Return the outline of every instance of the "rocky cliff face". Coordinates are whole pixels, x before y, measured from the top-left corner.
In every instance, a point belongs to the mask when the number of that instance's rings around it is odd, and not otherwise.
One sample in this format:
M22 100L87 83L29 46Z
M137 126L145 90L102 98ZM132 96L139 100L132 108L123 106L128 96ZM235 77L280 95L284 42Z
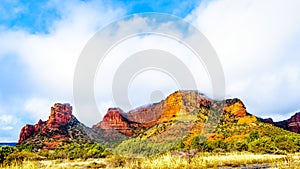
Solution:
M293 132L300 133L300 112L298 113L297 113L291 117L288 121L288 129Z
M23 127L20 133L19 144L25 144L38 143L40 148L51 149L63 144L73 142L93 142L91 141L102 142L121 141L133 137L158 137L165 132L170 135L178 136L178 132L185 131L189 132L191 137L200 133L204 130L205 123L209 120L210 125L219 124L224 124L228 125L236 123L239 124L250 124L256 122L258 118L246 112L246 108L242 101L236 98L223 101L216 101L208 98L204 95L196 91L177 91L160 102L142 107L137 108L126 113L119 108L109 108L106 114L100 122L89 128L80 123L72 114L72 107L68 104L55 104L51 109L49 119L46 121L39 120L36 125L27 125ZM259 119L262 121L267 122L291 131L296 132L300 132L300 113L298 113L287 120L280 122L275 122L271 119ZM176 127L175 122L181 124ZM192 141L187 139L186 143ZM188 133L183 132L182 136ZM216 114L211 115L212 111ZM181 125L185 122L185 126Z
M290 118L289 119L277 122L272 122L274 121L270 118L266 119L260 119L261 121L269 123L281 128L297 133L300 133L300 112L297 113Z
M46 125L53 128L66 125L68 123L72 122L72 107L68 104L60 104L56 103L52 108L51 106L51 112L49 118L46 122Z
M128 112L129 113L124 113L121 109L117 108L112 108L108 109L107 113L104 117L102 121L92 127L96 132L100 129L109 130L113 129L127 136L132 136L136 130L137 131L149 128L157 124L162 123L167 121L176 115L180 110L181 103L178 103L181 101L179 92L176 92L168 97L165 101L136 109Z
M208 118L209 110L212 109L217 112L227 114L228 119L238 120L240 118L246 116L246 108L240 100L236 99L229 99L225 101L223 106L217 106L217 102L210 99L204 95L196 91L178 91L168 96L165 100L158 103L153 104L135 109L126 113L119 108L109 108L106 114L101 121L90 129L79 122L72 114L72 107L68 104L61 104L57 103L51 108L50 115L47 121L39 120L37 124L24 126L21 130L19 140L19 144L29 144L35 141L43 148L50 149L54 148L61 144L66 142L79 141L85 142L93 140L98 142L125 139L136 135L155 126L170 126L173 121L178 121L193 116L195 121L200 112L203 123ZM240 123L246 123L253 120L253 118L245 118L240 121ZM201 129L196 129L195 133L201 132ZM187 131L192 126L186 126ZM199 123L198 127L204 125Z
M68 104L62 104L56 103L51 109L49 118L45 121L40 120L34 125L26 125L21 130L19 140L19 144L31 145L34 144L35 152L39 149L53 149L73 142L80 143L96 142L103 143L115 143L111 145L117 145L123 141L132 138L144 138L149 141L144 144L169 143L184 137L184 145L190 145L193 139L201 134L209 139L216 139L226 137L217 134L210 136L215 130L217 126L231 130L228 126L244 124L241 126L257 126L257 118L247 112L246 108L242 101L236 98L222 101L215 101L196 91L177 91L160 102L137 108L126 113L119 108L109 108L102 120L91 128L87 127L78 121L72 114L72 107ZM272 124L290 131L300 133L300 112L288 119L280 122L275 122L271 119L258 119L261 121ZM239 134L225 139L229 140L245 137Z
M142 107L136 109L128 112L129 113L124 113L121 109L117 108L112 108L108 109L107 113L104 117L102 121L92 127L96 132L98 129L109 130L113 129L127 136L132 136L134 133L144 129L147 129L153 126L158 124L165 123L176 117L179 113L183 105L182 100L182 92L175 92L166 98L166 100L157 103Z
M146 130L154 126L157 126L161 124L166 124L171 122L191 115L196 111L196 115L200 111L204 114L202 118L207 118L209 113L209 109L213 109L221 113L229 114L228 118L231 118L236 121L243 117L247 116L246 109L243 103L238 99L229 99L225 101L223 106L218 106L216 101L211 100L202 94L196 91L179 91L170 95L164 100L158 103L153 104L146 107L141 107L131 111L124 113L121 109L117 108L112 108L108 109L107 113L104 117L102 121L92 127L94 131L103 130L108 131L110 130L117 131L127 136L133 136L135 132L138 133L142 130ZM256 118L252 117L248 117L244 119L239 123L249 123L256 121Z
M96 137L92 130L80 123L72 114L72 107L68 104L63 104L57 103L51 108L51 112L48 120L46 121L39 120L37 124L33 125L27 125L21 129L20 135L18 143L21 144L26 144L28 145L33 144L37 145L36 148L45 149L51 149L55 148L60 145L65 144L72 142L89 142L95 139Z
M141 124L136 122L133 122L124 117L126 116L125 114L121 109L117 108L109 108L106 115L104 117L102 121L92 127L96 132L98 130L96 129L101 129L112 132L115 131L119 132L126 135L127 136L132 136L133 134L134 129L138 127L141 127Z

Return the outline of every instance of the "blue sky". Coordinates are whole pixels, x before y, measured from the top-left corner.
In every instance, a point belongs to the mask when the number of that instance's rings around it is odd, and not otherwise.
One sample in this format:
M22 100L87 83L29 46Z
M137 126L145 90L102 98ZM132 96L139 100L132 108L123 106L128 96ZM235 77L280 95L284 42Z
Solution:
M129 0L121 1L70 1L66 2L62 1L49 1L45 0L39 1L22 1L24 0L8 1L3 0L0 5L0 37L9 34L15 34L17 31L21 37L23 34L42 36L50 36L56 28L52 25L69 16L63 11L65 7L70 9L74 6L83 7L90 4L97 6L98 10L103 10L107 7L119 14L100 24L107 24L117 18L130 14L145 12L157 12L173 14L182 17L187 15L200 3L196 1L155 1L133 1ZM30 65L24 61L19 52L3 44L1 44L4 49L0 56L0 75L1 79L0 88L0 116L3 120L0 120L0 141L16 141L21 127L26 123L35 123L38 118L43 118L37 116L28 110L24 109L24 105L27 99L33 97L49 97L47 92L43 93L44 88L32 81L36 80L30 72ZM42 111L47 111L52 103L48 104L41 100L41 106L37 106L36 111L43 106L47 106ZM68 102L72 101L71 97L63 98L62 96L61 100ZM49 112L41 112L45 121ZM33 105L29 104L29 107L36 107ZM106 11L103 11L103 15L106 15ZM15 37L11 37L12 39L18 39ZM117 10L123 11L118 13ZM20 45L16 43L15 45Z
M140 0L108 1L101 0L71 1L53 0L47 1L3 0L0 4L0 135L0 141L17 141L21 127L27 123L34 124L40 119L46 120L48 116L51 105L56 102L68 102L73 103L72 90L72 81L75 64L80 53L87 41L100 29L111 22L130 14L145 12L157 12L171 14L182 18L190 22L206 36L213 46L218 54L223 67L226 81L226 97L240 97L245 103L249 112L261 117L272 117L276 120L285 119L295 112L300 110L300 86L300 70L299 66L300 60L300 12L297 8L300 2L296 0L284 1L233 1L227 0L195 1L191 0L185 1L176 0L170 1L152 1ZM167 94L172 92L171 88L166 88L165 84L142 83L145 79L142 75L139 81L135 84L136 90L140 90L142 86L149 86L145 90L153 91L153 86L164 88ZM103 113L112 104L110 93L103 93L105 99L99 101L99 107ZM141 91L139 96L131 100L137 100L136 105L148 102L138 97L144 97ZM205 93L209 93L206 87L198 88ZM166 84L170 83L165 75L158 77L165 77ZM156 42L154 38L147 43ZM191 68L198 66L190 64ZM204 84L200 79L199 84ZM130 91L135 91L133 87Z
M61 19L61 13L60 8L56 6L63 2L55 1L51 2L46 0L36 1L24 1L20 0L12 1L4 1L0 5L0 9L1 15L0 19L1 25L11 29L24 29L32 33L43 33L47 34L52 25L54 21ZM96 5L101 5L109 6L113 8L122 8L126 10L125 14L131 14L145 12L156 12L172 14L180 17L184 17L190 13L194 9L199 5L200 1L195 1L191 0L183 1L178 0L168 1L160 1L138 0L123 0L125 1L111 0L113 1L97 2L92 2ZM81 3L88 3L89 1L82 0Z

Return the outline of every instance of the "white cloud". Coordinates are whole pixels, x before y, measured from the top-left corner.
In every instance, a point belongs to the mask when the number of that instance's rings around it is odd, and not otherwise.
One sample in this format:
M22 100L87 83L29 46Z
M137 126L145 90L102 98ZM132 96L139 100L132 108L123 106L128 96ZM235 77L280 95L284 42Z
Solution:
M155 35L149 35L149 36L129 38L123 41L113 48L110 51L98 67L97 75L95 81L96 100L111 100L113 104L110 106L120 106L115 104L113 100L119 98L113 98L112 93L112 88L113 80L117 75L115 74L117 70L126 60L138 52L151 49L162 50L167 52L174 56L167 64L173 65L172 59L178 59L190 70L198 88L199 89L207 94L211 94L211 91L209 78L200 60L185 46L181 43L167 37ZM139 72L138 76L132 77L131 84L117 84L120 86L128 85L127 91L122 91L125 96L127 93L133 107L141 106L150 102L151 92L159 90L165 95L165 97L179 89L178 82L186 80L184 79L172 79L167 69L165 74L155 68L151 68L147 71ZM134 28L138 30L142 27L148 26L143 24L138 24L139 22L144 23L140 18L136 18L131 22L137 22ZM136 62L129 66L132 67L138 67L139 64L143 64L148 61L145 59L142 63ZM127 27L122 26L120 31L126 31ZM102 112L106 113L105 109L101 110L98 105L98 109ZM121 106L126 111L128 111L127 109ZM158 30L163 28L158 27ZM121 72L125 74L128 72ZM162 24L162 27L166 26Z
M56 102L72 102L73 75L78 56L86 43L95 32L110 21L124 14L124 10L120 8L115 8L109 3L103 1L95 0L86 2L80 1L66 1L54 0L49 1L47 5L55 7L59 12L60 17L49 28L49 33L36 33L32 34L25 29L23 30L19 28L10 29L0 25L0 58L4 57L19 56L15 58L22 63L27 70L26 74L29 78L25 80L32 82L30 88L33 93L27 94L20 93L20 98L1 100L1 104L6 105L14 105L5 107L5 113L9 112L15 120L20 119L14 129L14 134L8 135L7 133L7 138L17 139L17 134L21 126L27 123L34 123L39 119L46 120L50 113L50 107ZM0 128L4 130L11 129L10 125L2 125Z
M72 84L74 69L79 55L84 46L91 36L102 26L123 13L122 9L117 9L105 8L104 2L99 1L83 2L77 2L73 3L57 1L52 1L53 5L57 5L57 8L62 12L61 20L56 21L52 26L49 34L32 34L21 30L17 31L3 30L1 33L1 38L0 42L1 46L1 57L6 53L13 52L18 54L23 62L28 66L29 72L32 78L27 80L34 81L37 89L40 89L38 93L46 95L52 99L66 98L71 101L72 89Z
M0 118L1 122L4 123L9 124L13 122L13 116L5 115L1 115Z
M249 111L254 114L260 116L270 116L279 114L283 117L287 118L291 112L299 109L300 89L298 85L300 81L299 75L300 69L298 65L300 60L299 57L300 51L298 48L300 44L300 15L299 11L300 1L295 0L285 1L277 0L279 1L259 1L254 0L242 1L218 0L201 4L187 19L192 21L207 37L217 52L223 66L227 85L227 92L228 96L239 97L243 99Z
M44 120L43 121L47 120L49 115L50 115L50 109L53 104L50 100L42 98L29 98L24 104L24 111L29 113L33 120L37 121L40 119Z
M299 109L298 102L300 98L300 90L297 85L300 81L299 55L300 21L298 6L300 1L240 1L220 0L203 3L188 17L209 39L217 52L224 68L227 85L227 95L242 98L249 111L259 116L266 116L287 117L283 112L289 113ZM52 0L48 5L56 6L62 15L60 20L55 21L49 29L50 34L31 34L23 30L6 30L2 28L0 34L0 57L10 53L17 53L28 68L31 79L27 79L33 82L36 96L30 96L20 107L24 110L14 110L14 112L31 112L30 116L36 121L41 118L45 121L49 115L50 108L54 102L72 102L72 86L74 70L78 56L86 43L96 31L114 19L124 14L124 10L111 8L103 2L95 1L84 2L78 1L72 3ZM161 37L154 37L140 38L136 37L119 45L111 52L98 72L103 81L96 79L95 88L96 94L101 95L96 98L101 115L105 114L108 107L114 106L110 87L114 72L124 60L135 52L147 49L160 49L169 51L180 59L189 67L197 82L198 89L210 95L210 83L205 71L200 62L179 44ZM144 76L137 77L130 88L129 94L136 107L150 99L144 95L149 95L150 91L154 90L154 86L168 93L172 87L166 88L165 83L156 83L157 79L163 77L153 75L152 81L148 81ZM143 19L137 17L132 20L139 28L147 25ZM132 31L133 27L128 27L128 21L119 24L124 31ZM159 29L167 28L169 23L162 25ZM139 91L142 87L143 92L134 92L136 87ZM165 78L166 83L171 83L171 79ZM92 125L101 119L93 119Z
M13 116L7 115L0 115L0 130L1 130L5 131L12 130L14 125L18 122L16 120Z

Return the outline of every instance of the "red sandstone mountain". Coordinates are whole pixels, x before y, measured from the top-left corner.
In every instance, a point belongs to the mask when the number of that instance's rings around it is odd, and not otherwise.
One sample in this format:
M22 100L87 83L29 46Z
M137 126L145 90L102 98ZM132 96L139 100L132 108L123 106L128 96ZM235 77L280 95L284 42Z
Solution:
M300 133L300 112L299 112L295 114L290 118L289 119L277 122L272 122L274 121L270 118L266 119L261 119L261 121L272 124L276 126L284 129L287 130L297 133Z
M58 130L60 126L65 126L65 125L77 120L73 119L72 112L72 107L68 104L55 104L54 107L51 107L51 113L48 120L44 122L40 119L37 124L33 125L28 125L28 124L24 127L22 129L20 133L20 137L18 142L20 143L26 140L38 132L44 133L44 134ZM60 139L66 139L64 138L60 137L62 138Z
M244 104L238 99L229 99L224 102L220 102L209 99L204 95L196 91L178 91L168 96L165 100L145 107L141 107L125 113L119 108L109 108L102 121L92 127L92 129L96 132L100 130L101 132L111 130L116 131L130 137L134 136L135 137L143 135L142 137L148 136L145 131L150 130L155 130L163 125L170 127L174 121L180 121L186 117L190 117L190 124L185 126L181 125L180 127L185 127L185 129L179 129L185 131L182 135L191 130L191 132L198 133L202 131L204 125L204 121L208 119L210 110L216 111L219 115L216 119L211 118L217 124L223 114L226 114L225 117L232 118L232 120L237 122L241 119L240 123L247 123L247 121L256 120L256 118L243 118L248 116ZM202 119L202 123L194 123L198 118L198 113L201 113ZM163 130L167 130L167 127ZM172 129L174 130L174 125Z
M257 118L248 113L242 101L238 99L228 99L224 101L215 101L196 91L179 91L170 95L164 100L158 103L153 104L135 109L126 113L119 108L109 108L106 114L101 121L92 127L92 129L87 127L78 121L72 114L72 107L68 104L56 104L51 108L51 112L48 121L43 121L39 120L37 124L33 125L27 125L23 127L20 133L19 144L23 144L27 145L34 144L35 148L52 149L73 142L81 143L90 142L120 142L132 138L148 138L152 142L160 141L160 142L172 140L186 136L185 143L190 143L192 138L203 132L212 132L218 124L230 125L231 124L250 124L256 122ZM296 113L291 119L280 122L273 122L272 119L261 120L295 132L299 132L300 113Z
M36 145L35 148L46 149L52 149L62 145L67 144L71 142L78 142L82 143L87 142L91 142L97 139L97 135L93 133L93 131L78 121L72 114L72 107L68 104L61 104L57 103L51 108L51 112L48 120L46 121L39 120L37 124L33 125L27 125L21 129L20 135L19 139L18 144L23 144L28 145L32 144Z
M218 102L210 99L198 92L194 91L179 91L172 94L162 101L154 104L136 109L125 113L120 108L110 108L102 121L95 125L90 129L79 122L72 114L72 107L68 104L56 104L51 108L51 112L48 120L43 122L40 119L36 125L27 125L23 127L20 133L19 144L37 144L39 148L52 149L63 144L66 144L70 142L89 142L93 141L102 142L121 141L133 137L137 137L143 132L152 130L164 126L165 130L170 129L174 122L183 120L187 117L193 117L186 126L177 126L178 130L187 131L191 130L194 126L193 132L201 132L204 122L209 116L209 109L213 109L217 112L222 113L232 113L233 119L236 120L246 115L246 111L241 101L237 99L230 99L226 101L224 109L218 105ZM194 125L193 122L197 117L200 112L202 115L202 122ZM176 132L174 125L172 129ZM187 134L183 132L182 135Z

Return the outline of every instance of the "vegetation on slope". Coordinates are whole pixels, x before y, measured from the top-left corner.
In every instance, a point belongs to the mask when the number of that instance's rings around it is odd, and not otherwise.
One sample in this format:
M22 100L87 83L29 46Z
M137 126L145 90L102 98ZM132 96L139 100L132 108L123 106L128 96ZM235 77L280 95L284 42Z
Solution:
M204 142L200 142L199 136L195 136L192 141L190 145L186 145L185 149L199 149L205 152L222 152L243 151L247 151L255 153L268 153L279 154L299 152L300 150L300 135L292 132L287 131L277 127L271 125L257 121L250 124L242 124L234 123L230 125L226 123L220 123L215 132Z
M53 150L41 150L38 152L33 152L32 147L33 146L27 146L23 145L18 147L10 147L6 146L4 147L0 147L0 163L7 165L8 163L8 165L12 163L22 163L23 161L30 160L42 160L49 159L47 160L64 159L78 159L99 158L103 158L111 154L105 150L101 145L96 143L80 144L73 143L68 145L64 147L59 147Z

